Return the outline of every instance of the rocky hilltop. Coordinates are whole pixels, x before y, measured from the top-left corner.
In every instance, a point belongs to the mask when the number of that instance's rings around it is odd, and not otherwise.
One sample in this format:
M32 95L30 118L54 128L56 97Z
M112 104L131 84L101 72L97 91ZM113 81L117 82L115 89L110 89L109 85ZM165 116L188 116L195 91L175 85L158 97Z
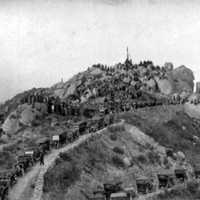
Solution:
M79 87L85 88L85 93L88 93L84 97L84 92L82 98L83 101L95 92L90 89L90 86L94 88L93 83L94 85L97 80L100 87L104 82L108 81L107 84L112 83L112 79L118 79L120 82L129 84L133 86L140 85L139 87L143 90L149 92L157 92L168 95L176 93L188 92L190 95L193 91L194 85L194 76L192 71L188 68L184 66L181 66L174 69L171 63L172 67L169 67L170 63L166 63L163 67L156 66L150 61L142 62L137 65L133 65L132 63L128 63L130 66L126 69L127 60L124 64L118 64L114 67L108 67L98 64L99 65L94 65L86 71L75 76L67 82L63 83L58 83L54 85L51 89L52 94L58 96L63 99L67 98L70 95L75 93Z
M190 96L193 91L194 85L194 77L193 73L189 68L182 66L174 69L173 64L171 63L167 63L162 67L154 65L152 61L145 61L138 64L133 64L131 60L127 58L124 63L119 63L114 66L109 67L104 65L98 64L92 66L85 71L74 76L66 82L60 82L49 88L32 89L23 93L17 95L3 104L0 108L2 118L6 118L2 126L3 130L7 133L11 134L16 132L24 126L30 125L46 113L47 107L43 102L37 103L35 107L29 105L21 106L24 103L23 100L31 96L38 95L48 98L58 98L63 102L67 102L69 99L78 100L79 104L93 103L97 105L107 100L112 102L114 98L126 105L132 101L136 101L139 99L147 101L151 99L172 97L174 94L178 94L184 98Z
M32 95L41 95L47 98L53 97L58 98L65 103L69 99L77 99L80 104L87 103L93 101L93 103L98 104L104 102L106 98L109 101L113 101L114 98L124 102L129 104L131 100L136 101L140 98L143 100L148 101L153 98L165 98L178 94L185 98L189 96L193 91L194 85L194 77L193 73L189 68L182 66L174 69L173 64L167 63L162 67L156 66L150 61L145 61L138 64L133 64L131 60L127 58L123 64L119 63L111 67L99 64L94 65L85 71L74 76L66 82L60 82L49 88L32 89L16 96L1 106L1 113L6 119L3 124L2 127L4 131L11 134L16 132L25 125L25 126L30 125L39 117L44 115L47 109L43 102L37 103L35 107L25 106L21 106L23 103L23 99L30 97Z
M0 142L1 148L0 155L0 169L10 169L15 165L17 156L24 153L26 149L32 147L38 149L39 144L46 139L54 144L52 140L53 136L65 137L63 145L73 144L79 138L88 134L91 139L71 150L61 154L58 158L49 152L51 158L55 159L55 165L50 167L44 175L44 185L40 185L40 193L44 192L43 199L68 199L73 200L80 199L84 200L89 199L94 190L106 182L118 180L122 181L124 185L136 187L134 180L143 176L156 180L156 175L164 170L174 171L174 169L184 167L190 177L193 172L193 167L200 164L199 156L200 150L199 146L200 142L199 128L200 124L199 100L200 94L193 94L194 84L194 74L189 68L182 66L175 68L172 63L166 63L161 67L156 65L151 61L145 61L135 64L127 57L126 61L112 66L97 64L74 76L66 82L62 81L48 88L35 88L17 95L0 106L1 133ZM33 194L27 194L35 188L37 193L37 186L27 180L30 186L28 192L24 191L29 197ZM34 171L39 173L39 168L35 166ZM171 151L171 156L166 155L167 150ZM20 200L27 200L28 198L22 198L18 195ZM124 124L118 127L119 122ZM98 136L93 138L93 133Z

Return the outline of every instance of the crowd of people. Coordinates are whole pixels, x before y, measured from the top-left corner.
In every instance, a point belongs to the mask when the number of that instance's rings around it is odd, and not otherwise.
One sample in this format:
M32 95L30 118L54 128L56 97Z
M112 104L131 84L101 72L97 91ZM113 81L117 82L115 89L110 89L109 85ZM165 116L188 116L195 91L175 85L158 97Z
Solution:
M124 64L118 64L114 67L109 67L101 64L93 65L91 69L98 69L102 72L98 78L94 74L88 73L85 78L83 75L80 85L76 87L74 93L69 95L67 98L63 99L47 94L43 91L37 92L30 94L30 93L21 100L21 103L26 103L34 105L35 102L43 103L47 104L48 113L56 113L65 116L78 116L84 113L85 105L87 104L89 108L94 107L93 113L98 113L103 110L108 113L114 113L133 110L139 108L147 106L152 106L164 104L175 104L184 103L187 99L181 97L178 93L171 96L166 96L161 98L155 97L154 92L160 92L156 84L149 85L145 81L153 80L155 76L161 79L166 77L166 70L170 70L174 67L165 66L165 67L154 66L151 61L145 61L141 62L137 65L132 63L131 59L127 59ZM96 99L104 99L99 103Z

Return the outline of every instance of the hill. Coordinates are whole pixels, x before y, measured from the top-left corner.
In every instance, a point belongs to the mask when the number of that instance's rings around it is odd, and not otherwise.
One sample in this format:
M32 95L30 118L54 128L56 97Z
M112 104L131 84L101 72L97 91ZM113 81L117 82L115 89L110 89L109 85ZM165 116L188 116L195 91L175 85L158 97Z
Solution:
M102 184L106 182L117 182L122 181L124 187L132 186L135 187L135 181L138 177L145 176L156 179L156 175L161 170L166 168L172 170L178 167L185 165L189 172L192 172L192 165L196 165L200 164L199 156L200 150L199 145L199 141L195 141L196 137L200 138L199 130L194 127L194 121L184 111L184 106L160 106L162 107L140 109L136 112L122 113L117 119L125 119L125 125L114 129L108 128L103 135L93 139L69 153L61 154L55 165L50 169L45 176L44 195L44 199L68 199L73 200L77 199L84 200L92 196L92 192L102 187ZM174 152L177 156L175 160L168 158L165 152L166 148L172 148ZM182 158L178 156L181 151L187 157L184 163Z
M45 176L44 197L48 199L62 199L66 197L72 199L87 199L87 195L91 193L94 188L105 181L112 181L119 178L128 185L132 184L137 175L146 176L155 178L157 170L165 168L174 169L174 163L178 165L183 164L191 171L190 164L194 165L199 163L198 155L199 151L199 121L193 117L199 117L198 105L192 105L186 102L193 91L193 83L194 77L191 70L183 66L173 69L173 64L167 63L163 67L155 66L150 60L134 64L128 58L124 63L110 67L99 64L95 65L76 75L66 82L60 82L48 88L34 88L23 93L17 95L0 106L1 136L0 140L1 146L1 162L0 169L10 169L16 162L16 157L24 152L29 147L38 148L39 140L48 138L51 142L53 135L65 134L70 139L71 133L74 138L73 129L77 122L86 121L87 129L94 128L98 124L109 124L110 117L119 120L125 120L125 126L116 129L109 128L100 138L94 138L66 155L62 154L55 164ZM166 157L165 147L172 148L175 154L176 160L171 160ZM184 162L179 163L179 154L188 159ZM99 121L94 125L89 122L94 120Z
M79 105L88 104L98 107L102 104L113 111L114 108L124 110L130 109L135 103L151 102L162 99L166 99L173 96L175 94L179 94L184 101L193 91L194 81L193 71L184 66L173 69L173 65L167 62L164 67L155 66L152 61L145 61L138 64L133 64L131 60L127 59L123 64L120 63L112 67L105 66L100 64L94 65L87 70L76 75L66 82L61 82L56 84L49 88L35 88L17 95L0 106L0 118L2 122L2 127L3 131L9 134L13 134L20 130L24 126L31 125L36 119L45 114L48 107L52 106L56 107L56 104L60 104L58 109L64 109L61 111L66 113L67 106L70 107L75 103ZM21 105L26 103L32 106L22 106Z

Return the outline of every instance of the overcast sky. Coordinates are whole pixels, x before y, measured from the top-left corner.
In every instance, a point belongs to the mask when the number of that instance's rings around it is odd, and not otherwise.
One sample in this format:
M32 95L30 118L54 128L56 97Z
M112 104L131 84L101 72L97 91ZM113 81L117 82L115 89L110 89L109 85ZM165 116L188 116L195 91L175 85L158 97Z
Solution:
M194 71L196 79L200 79L200 1L190 0L186 1L182 0L95 0L8 0L0 0L0 100L4 100L11 97L17 93L33 87L48 87L59 81L63 78L65 81L76 73L85 69L95 63L112 64L124 61L126 46L129 46L131 56L134 62L138 62L145 59L150 59L156 64L161 65L168 61L173 62L176 67L183 64L189 67Z

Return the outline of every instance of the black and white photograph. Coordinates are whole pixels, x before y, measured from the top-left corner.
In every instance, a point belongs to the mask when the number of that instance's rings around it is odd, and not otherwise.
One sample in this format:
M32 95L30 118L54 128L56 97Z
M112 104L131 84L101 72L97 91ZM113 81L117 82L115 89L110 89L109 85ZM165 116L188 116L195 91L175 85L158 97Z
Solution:
M0 0L0 200L200 200L200 0Z

